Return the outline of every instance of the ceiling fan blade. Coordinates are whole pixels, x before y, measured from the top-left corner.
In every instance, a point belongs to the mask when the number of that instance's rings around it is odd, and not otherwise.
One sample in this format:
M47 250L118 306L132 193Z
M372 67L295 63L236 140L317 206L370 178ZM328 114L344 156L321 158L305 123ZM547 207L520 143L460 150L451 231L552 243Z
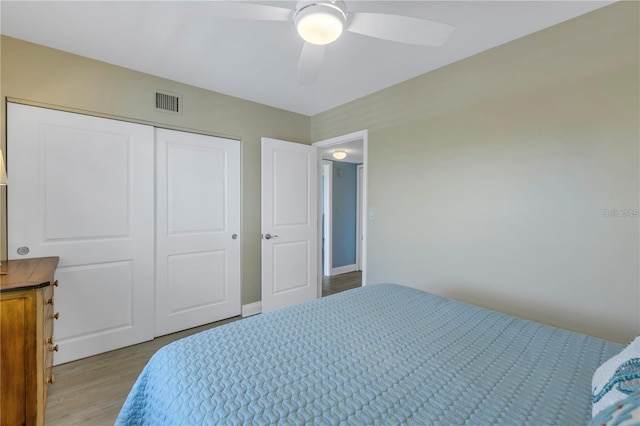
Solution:
M216 18L228 19L251 20L274 21L288 21L292 19L293 13L293 9L257 4L249 3L241 1L214 1L210 3L211 15Z
M323 62L325 50L325 45L316 45L309 43L304 43L301 53L298 66L298 83L302 85L309 85L313 83L318 79L321 67Z
M358 12L350 14L351 18L351 22L348 27L347 31L382 39L409 44L438 47L442 45L453 32L455 27L451 25L425 19L404 16L376 13Z

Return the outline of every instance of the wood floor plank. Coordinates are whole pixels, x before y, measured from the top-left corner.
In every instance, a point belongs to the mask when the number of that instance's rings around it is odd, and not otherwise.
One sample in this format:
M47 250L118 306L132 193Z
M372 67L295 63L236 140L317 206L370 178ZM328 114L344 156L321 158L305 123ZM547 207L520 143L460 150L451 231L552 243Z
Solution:
M54 367L55 383L49 387L49 393L45 416L45 425L50 426L92 426L113 425L118 414L130 390L141 371L153 354L159 349L169 343L192 334L239 320L242 317L236 317L158 338L151 341L94 356ZM323 297L332 294L361 286L362 273L358 271L331 277L323 277Z

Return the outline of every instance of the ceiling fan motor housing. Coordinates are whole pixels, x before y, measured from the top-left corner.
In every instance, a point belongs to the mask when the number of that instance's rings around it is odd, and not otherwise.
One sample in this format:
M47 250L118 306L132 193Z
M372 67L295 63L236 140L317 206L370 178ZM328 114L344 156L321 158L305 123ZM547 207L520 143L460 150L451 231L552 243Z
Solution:
M346 25L347 17L346 6L344 2L340 0L330 1L322 1L305 0L297 2L294 18L296 27L299 33L304 40L310 43L318 45L323 45L328 44L334 41L340 36Z

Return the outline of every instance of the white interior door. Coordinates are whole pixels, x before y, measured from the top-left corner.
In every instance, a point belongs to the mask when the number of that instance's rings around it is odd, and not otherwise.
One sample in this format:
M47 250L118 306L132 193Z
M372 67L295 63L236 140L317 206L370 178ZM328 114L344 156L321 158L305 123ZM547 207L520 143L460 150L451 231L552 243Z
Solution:
M59 255L60 261L56 275L61 285L56 289L55 306L61 315L55 325L55 339L60 348L53 362L58 364L152 339L154 318L154 255L154 134L153 127L10 103L8 107L8 158L11 175L11 186L8 192L8 252L10 259Z
M156 129L157 164L156 168L157 202L156 263L156 335L162 335L238 315L241 311L240 266L240 142L233 140L161 129Z
M262 294L262 311L267 312L290 305L317 298L320 290L318 275L318 164L316 147L266 138L262 138Z

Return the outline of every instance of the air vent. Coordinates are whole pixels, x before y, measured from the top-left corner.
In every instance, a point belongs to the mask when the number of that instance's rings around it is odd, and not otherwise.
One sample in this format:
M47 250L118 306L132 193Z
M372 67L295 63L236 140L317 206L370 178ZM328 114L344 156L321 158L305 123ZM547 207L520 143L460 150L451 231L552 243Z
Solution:
M156 110L176 114L182 114L182 100L180 95L173 94L166 92L161 92L159 91L155 93L155 106Z

